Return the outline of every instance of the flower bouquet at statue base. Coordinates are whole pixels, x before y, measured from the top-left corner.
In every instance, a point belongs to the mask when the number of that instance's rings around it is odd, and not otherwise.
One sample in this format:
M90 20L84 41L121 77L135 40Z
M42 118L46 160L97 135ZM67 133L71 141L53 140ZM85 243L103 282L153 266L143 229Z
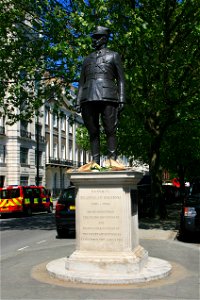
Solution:
M115 160L111 159L107 159L103 164L103 167L102 167L98 164L96 162L92 161L80 167L77 171L80 172L96 172L113 171L119 171L126 170L126 167L122 164Z
M105 168L107 168L112 171L119 171L126 170L126 167L121 163L116 160L110 159L108 159L104 162Z

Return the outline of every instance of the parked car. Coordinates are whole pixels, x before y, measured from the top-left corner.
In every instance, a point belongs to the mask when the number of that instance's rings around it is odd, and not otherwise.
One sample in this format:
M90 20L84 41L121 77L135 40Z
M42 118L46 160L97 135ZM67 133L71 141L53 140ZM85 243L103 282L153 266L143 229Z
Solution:
M194 181L191 185L189 194L186 198L184 203L182 207L180 219L180 235L183 237L190 236L188 235L194 233L198 233L200 234L200 181L199 179Z
M67 187L69 188L63 190L57 201L55 211L55 217L57 233L59 237L63 237L68 235L71 232L75 232L75 204L76 190L74 186Z

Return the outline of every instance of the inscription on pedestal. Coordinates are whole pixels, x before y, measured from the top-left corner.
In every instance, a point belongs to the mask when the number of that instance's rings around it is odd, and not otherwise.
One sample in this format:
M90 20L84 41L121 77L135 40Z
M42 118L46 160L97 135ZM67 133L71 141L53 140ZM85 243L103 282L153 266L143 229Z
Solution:
M115 188L115 189L104 188L102 189L83 189L80 191L79 200L80 224L80 246L81 250L92 250L97 251L101 250L108 251L122 251L122 212L123 190Z

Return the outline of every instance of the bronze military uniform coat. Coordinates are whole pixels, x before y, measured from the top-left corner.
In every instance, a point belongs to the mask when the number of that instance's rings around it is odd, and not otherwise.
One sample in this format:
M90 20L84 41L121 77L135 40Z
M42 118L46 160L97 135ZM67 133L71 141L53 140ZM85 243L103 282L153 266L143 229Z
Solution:
M110 50L106 48L97 51L92 53L87 57L85 59L83 63L82 70L80 78L78 94L77 99L77 105L80 105L88 101L106 101L118 103L122 103L125 102L124 87L124 77L123 70L120 57L118 53Z

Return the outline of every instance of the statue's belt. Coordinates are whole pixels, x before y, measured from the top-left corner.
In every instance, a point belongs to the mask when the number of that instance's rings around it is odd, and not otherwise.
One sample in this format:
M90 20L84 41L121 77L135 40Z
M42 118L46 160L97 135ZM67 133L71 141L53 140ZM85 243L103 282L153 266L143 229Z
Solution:
M113 77L108 75L109 74L101 74L97 73L95 74L87 75L86 78L86 80L94 79L96 80L100 79L107 80L114 80L114 79Z

